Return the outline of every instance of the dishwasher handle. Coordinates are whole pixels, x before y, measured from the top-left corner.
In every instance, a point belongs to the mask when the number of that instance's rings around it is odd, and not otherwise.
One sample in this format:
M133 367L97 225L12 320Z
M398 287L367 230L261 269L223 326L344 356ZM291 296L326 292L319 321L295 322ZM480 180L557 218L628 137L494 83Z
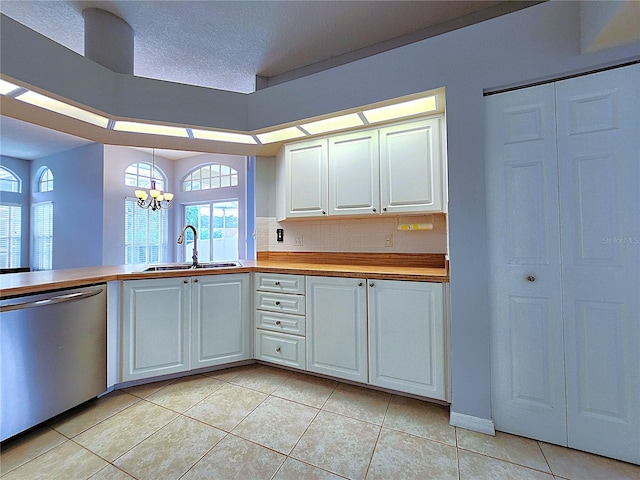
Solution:
M16 303L8 304L0 306L0 313L5 312L52 305L70 301L84 299L92 297L101 293L104 289L98 288L92 290L72 293L53 296L52 297L39 300Z

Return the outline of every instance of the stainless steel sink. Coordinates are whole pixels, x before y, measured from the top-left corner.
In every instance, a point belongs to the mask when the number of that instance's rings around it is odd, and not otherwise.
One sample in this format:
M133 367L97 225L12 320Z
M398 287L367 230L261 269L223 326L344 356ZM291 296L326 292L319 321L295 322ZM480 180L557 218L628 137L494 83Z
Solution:
M169 264L153 265L141 271L143 272L175 271L197 269L209 269L232 268L242 267L241 263L237 261L231 261L227 262L206 262L197 264L195 267L191 264Z

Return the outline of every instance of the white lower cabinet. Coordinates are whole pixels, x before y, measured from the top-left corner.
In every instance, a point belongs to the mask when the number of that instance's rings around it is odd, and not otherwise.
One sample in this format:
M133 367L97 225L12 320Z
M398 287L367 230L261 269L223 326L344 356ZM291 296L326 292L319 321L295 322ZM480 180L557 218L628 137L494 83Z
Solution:
M378 280L368 282L369 352L369 384L441 400L446 400L445 377L446 369L443 288L442 283Z
M227 275L200 276L192 279L191 303L192 307L191 331L191 369L224 364L251 358L250 274L229 274Z
M307 310L307 370L363 383L368 383L367 350L367 316L366 283L364 279L308 276L306 282Z
M306 364L305 313L306 309L305 298L305 277L301 275L272 274L257 272L254 277L255 285L255 311L254 318L256 330L255 335L255 358L261 360L305 370Z
M121 381L139 380L247 359L251 358L249 294L250 281L249 274L220 275L122 281L122 320Z
M446 374L444 297L443 284L435 283L310 276L307 280L307 369L314 372L441 400L446 400Z

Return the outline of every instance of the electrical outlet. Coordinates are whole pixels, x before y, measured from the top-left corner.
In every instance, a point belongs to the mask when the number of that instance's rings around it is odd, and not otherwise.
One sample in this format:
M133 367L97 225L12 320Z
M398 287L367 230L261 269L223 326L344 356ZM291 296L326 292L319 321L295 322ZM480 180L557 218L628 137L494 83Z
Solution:
M276 241L279 242L283 242L284 240L284 232L282 228L278 228L277 230L276 228Z
M386 234L384 238L384 243L385 247L392 247L393 245L393 234Z
M301 235L296 235L294 238L294 245L297 246L302 246L303 244L303 236Z

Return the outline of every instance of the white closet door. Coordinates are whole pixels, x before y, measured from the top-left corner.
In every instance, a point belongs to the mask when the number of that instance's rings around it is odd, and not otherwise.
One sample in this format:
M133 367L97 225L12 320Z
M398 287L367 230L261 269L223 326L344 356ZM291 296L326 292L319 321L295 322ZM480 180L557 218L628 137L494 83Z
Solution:
M562 237L568 431L568 446L640 464L640 76L640 65L625 67L557 83L558 148Z
M491 330L492 350L492 406L496 429L566 446L566 423L564 383L563 330L561 310L560 257L556 139L553 85L545 85L486 97L487 213L490 261L490 287L492 306Z

